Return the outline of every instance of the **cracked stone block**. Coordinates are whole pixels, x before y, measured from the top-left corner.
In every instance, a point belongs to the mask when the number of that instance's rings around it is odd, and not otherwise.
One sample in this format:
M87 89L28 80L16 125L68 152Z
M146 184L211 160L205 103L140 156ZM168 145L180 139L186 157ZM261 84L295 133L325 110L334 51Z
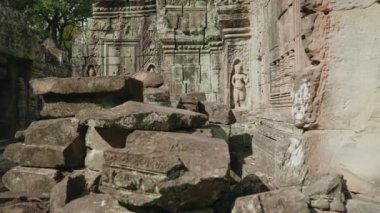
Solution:
M105 151L105 164L101 181L100 190L105 193L109 193L125 204L137 207L158 207L170 212L177 210L189 210L205 208L209 206L219 198L221 194L227 190L229 186L226 176L229 170L229 158L228 147L225 140L208 137L189 134L179 133L144 131L136 131L128 136L125 149L117 149Z
M131 101L126 102L126 103L110 109L98 110L84 110L79 112L76 117L83 123L88 126L99 127L108 127L106 128L115 127L130 130L145 130L166 131L179 130L189 128L196 128L200 127L206 123L207 119L206 115L185 110L153 105Z

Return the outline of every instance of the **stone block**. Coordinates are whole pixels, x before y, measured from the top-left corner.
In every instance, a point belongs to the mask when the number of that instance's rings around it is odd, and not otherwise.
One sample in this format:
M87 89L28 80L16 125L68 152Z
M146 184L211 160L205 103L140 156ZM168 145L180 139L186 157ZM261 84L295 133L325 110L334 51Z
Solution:
M58 167L63 167L67 168L80 167L84 165L84 159L86 152L83 132L79 124L79 120L72 118L63 119L45 120L34 122L25 131L25 142L8 145L4 152L4 157L19 164L24 166L41 167L53 168Z
M200 209L209 206L218 199L222 192L226 191L229 185L226 176L229 169L229 160L228 146L224 140L207 137L181 133L158 132L142 131L136 131L127 137L126 149L105 150L105 165L100 188L102 192L109 193L122 202L137 207L158 207L170 212L176 210L181 210Z
M144 86L144 88L157 88L164 84L164 80L163 76L158 73L142 71L141 71L132 75L131 77L137 80L142 82Z
M144 103L152 104L156 105L165 106L171 106L171 104L169 92L168 90L157 88L148 88L144 89L144 95L143 93L144 99Z
M364 201L355 199L351 199L347 201L346 208L346 212L349 213L359 213L357 212L364 213L376 213L380 212L380 203L376 202Z
M13 203L0 207L0 212L3 213L44 213L48 212L48 202L20 202L16 203Z
M241 213L264 212L271 212L275 213L286 212L309 213L310 211L307 204L308 200L297 188L294 187L290 188L285 188L277 190L238 198L232 211L234 213Z
M59 171L54 169L33 168L17 166L8 171L2 178L2 180L6 188L13 192L23 192L30 195L34 195L38 196L43 195L49 195L53 187L59 182L62 177Z
M87 213L105 212L114 213L128 213L132 211L130 211L120 205L118 201L114 199L109 195L103 194L89 194L89 195L73 200L61 209L60 213L72 213L76 212Z
M85 192L86 184L85 176L83 175L70 175L65 177L62 181L55 185L52 190L50 196L50 206L49 204L50 209L49 213L59 213L64 206L71 201L77 198L78 198Z
M86 168L97 171L102 171L104 160L103 155L104 151L109 149L116 148L125 148L126 138L130 131L121 129L113 128L99 128L89 127L86 136L86 147L88 148L87 153L85 160L85 164Z
M87 109L93 109L93 110L102 108L103 107L98 104L94 103L80 103L60 102L57 102L53 103L43 103L43 106L41 111L40 114L42 117L53 118L74 117L76 113L82 110Z
M35 95L47 95L49 94L60 95L101 94L122 92L133 97L138 96L138 92L140 91L142 96L142 84L138 82L134 79L127 77L114 76L112 77L108 76L106 77L84 77L62 78L58 78L52 77L37 79L30 81L31 86Z
M98 127L115 127L130 130L144 130L167 131L201 127L207 120L207 116L202 114L179 109L146 104L130 101L126 103L111 109L97 110L84 110L78 113L76 117L81 120L81 122L89 126Z
M204 113L208 115L209 117L209 121L213 123L217 123L226 124L228 125L231 124L235 122L235 119L233 114L231 110L227 105L215 103L213 102L202 102L201 104L204 108Z
M42 95L44 101L41 116L46 117L51 117L55 118L60 117L73 117L79 111L85 109L89 109L110 108L121 104L129 100L143 101L143 87L142 83L132 78L126 77L94 77L58 78L48 77L50 78L34 79L30 83L35 95Z

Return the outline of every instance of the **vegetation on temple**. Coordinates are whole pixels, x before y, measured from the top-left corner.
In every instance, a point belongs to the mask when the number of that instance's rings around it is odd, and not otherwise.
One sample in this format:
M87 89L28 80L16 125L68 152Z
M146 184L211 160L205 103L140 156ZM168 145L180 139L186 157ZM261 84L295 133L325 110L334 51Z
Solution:
M27 15L29 23L32 27L42 32L47 37L51 37L55 42L57 47L70 53L71 53L72 43L74 36L80 33L81 29L87 17L91 16L92 0L13 0L9 2L10 6L15 8L23 12Z

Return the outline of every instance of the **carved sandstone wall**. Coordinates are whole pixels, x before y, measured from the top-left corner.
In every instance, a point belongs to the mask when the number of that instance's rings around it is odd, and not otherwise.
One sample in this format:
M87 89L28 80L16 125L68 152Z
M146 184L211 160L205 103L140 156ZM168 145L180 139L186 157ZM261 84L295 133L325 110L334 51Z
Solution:
M380 170L378 153L380 147L377 142L379 137L379 92L380 78L379 47L380 26L378 22L380 5L377 1L341 1L293 0L285 1L263 0L252 2L252 67L254 71L253 114L244 124L235 124L236 133L250 132L252 136L252 147L256 170L259 166L262 171L271 175L278 185L288 185L299 184L325 173L338 172L346 174L346 178L352 190L375 193L379 186ZM246 166L247 173L253 170Z
M250 37L249 6L249 1L214 1L196 0L184 1L142 0L140 1L98 1L93 8L93 16L89 21L87 32L78 38L73 62L75 75L84 76L94 75L98 76L121 75L132 74L142 70L146 71L159 72L164 76L166 85L172 97L177 98L183 93L204 92L209 101L219 102L233 107L233 93L232 76L236 73L233 66L240 62L244 70L242 74L246 76L250 75L249 62L249 41ZM251 94L250 83L246 82L244 86L244 93ZM244 107L249 107L250 95L246 95L248 100L244 100Z
M174 98L184 93L205 92L207 101L221 103L233 109L237 122L231 129L234 140L253 148L240 172L243 176L258 171L268 174L277 185L284 186L301 184L322 174L334 172L345 173L352 188L355 182L363 182L369 188L379 187L379 145L375 143L379 135L379 42L379 2L372 0L281 0L221 1L190 0L186 1L141 0L137 1L98 1L94 6L93 18L89 20L88 30L78 41L74 62L76 74L84 76L100 76L132 74L141 70L161 73L164 77L166 87Z

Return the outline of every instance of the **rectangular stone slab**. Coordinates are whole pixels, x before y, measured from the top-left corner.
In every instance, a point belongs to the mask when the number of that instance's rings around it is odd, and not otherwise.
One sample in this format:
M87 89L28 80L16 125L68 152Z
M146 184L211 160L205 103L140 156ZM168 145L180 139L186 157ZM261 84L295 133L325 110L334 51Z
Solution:
M142 94L142 83L132 78L119 76L112 77L83 77L61 78L50 77L37 79L30 81L31 86L35 95L39 95L54 94L58 95L79 94L84 94L105 93L121 91L127 91L131 92L133 88L136 89L140 86Z
M76 113L82 110L87 109L100 109L103 107L98 104L94 103L74 103L59 101L61 102L47 103L48 102L43 103L43 107L41 112L40 113L41 117L59 118L70 117L74 117Z
M58 170L52 169L34 168L17 166L8 171L2 178L2 180L6 188L13 192L22 192L31 195L39 196L42 195L48 195L52 189L60 180L62 178L60 173Z
M229 170L229 164L230 160L227 143L223 140L210 137L183 133L148 131L135 131L127 137L125 149L115 149L105 151L104 156L105 162L102 175L101 186L103 192L110 193L122 202L135 206L144 207L152 206L162 208L169 212L173 212L180 209L185 209L190 206L200 208L207 207L217 199L229 186L226 176Z
M200 127L206 123L207 119L206 115L185 110L141 103L132 101L129 101L112 109L94 110L84 110L79 112L76 116L81 122L89 126L96 127L116 127L124 129L137 130L144 130L167 131L184 129L189 128L195 128Z
M74 141L71 145L67 146L60 146L38 145L28 145L21 143L12 144L7 146L3 154L4 158L5 158L18 164L24 166L42 167L49 168L76 168L84 166L84 160L86 152L84 142L78 141Z

